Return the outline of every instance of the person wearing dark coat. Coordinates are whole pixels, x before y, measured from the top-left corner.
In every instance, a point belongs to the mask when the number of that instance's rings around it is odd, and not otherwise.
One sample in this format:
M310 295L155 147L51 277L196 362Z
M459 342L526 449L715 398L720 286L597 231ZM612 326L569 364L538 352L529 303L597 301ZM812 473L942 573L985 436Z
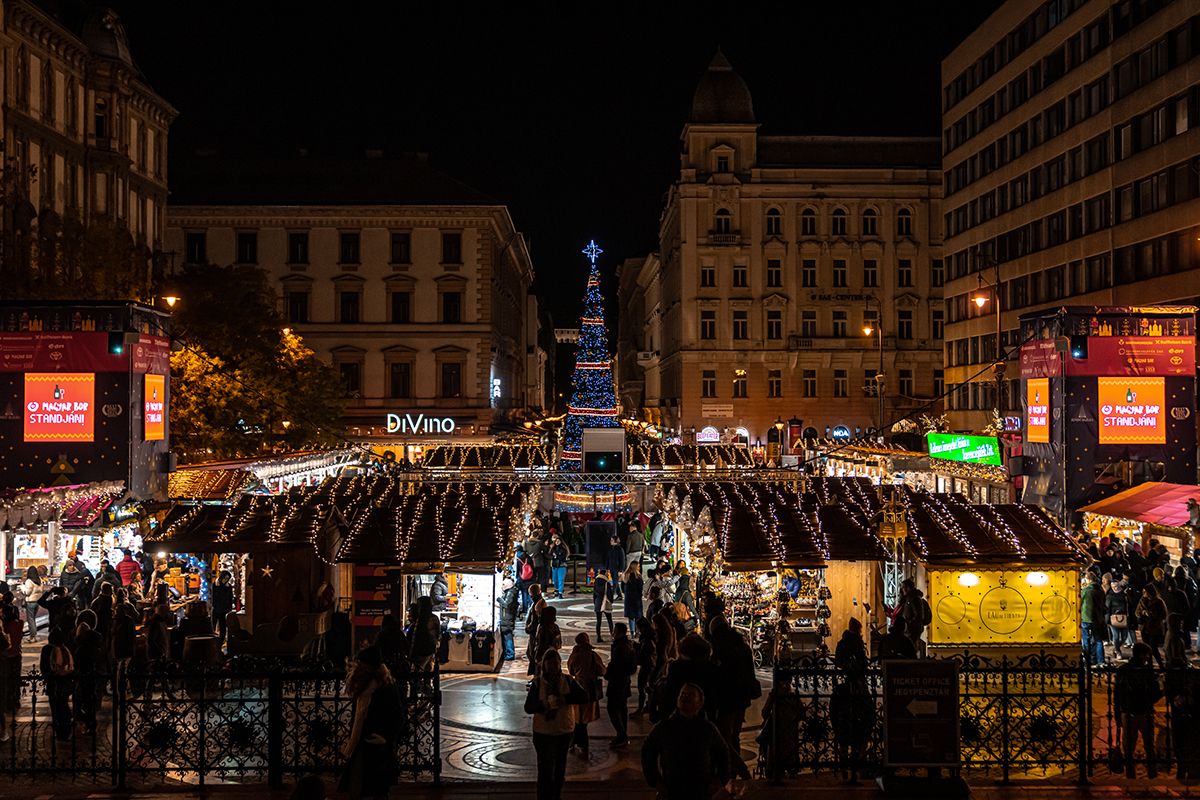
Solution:
M74 676L73 659L62 631L52 627L48 633L47 642L41 649L39 662L41 675L44 675L55 738L62 742L70 739L72 726L71 697L74 686ZM59 669L55 670L55 664L60 665Z
M593 584L593 604L596 621L596 633L597 643L603 643L601 628L602 617L607 619L607 626L611 636L613 632L612 603L613 599L613 592L612 585L605 573L601 572L596 575Z
M430 589L430 596L432 603L432 610L436 612L442 612L447 610L448 604L449 591L447 577L443 574L439 573L436 577Z
M628 730L629 715L628 702L631 692L631 677L637 672L638 666L636 653L628 635L628 629L624 623L615 623L610 658L605 675L607 682L607 712L617 734L612 743L612 747L623 747L629 743Z
M609 547L606 553L604 567L612 578L613 582L612 591L615 599L622 599L621 585L617 582L624 571L626 564L626 556L620 540L617 536L612 536Z
M852 617L835 651L834 663L841 673L840 679L834 687L830 701L830 715L839 761L844 768L846 781L857 784L859 769L875 719L874 702L866 682L868 659L862 633L862 622Z
M75 667L74 711L76 724L83 735L95 734L97 700L106 662L104 641L94 628L97 616L89 609L80 613L76 630L74 648L72 653Z
M519 593L511 577L506 574L502 581L502 591L497 603L499 607L499 628L505 660L510 662L516 658L514 638L515 626L519 604Z
M721 674L712 659L712 646L698 634L692 633L683 637L678 644L679 658L668 665L662 701L662 707L658 709L658 718L665 719L676 709L679 692L685 684L696 684L704 694L703 711L705 718L715 721L724 702L722 680Z
M429 596L421 596L416 599L414 617L410 634L410 655L409 659L411 670L418 672L431 672L434 668L434 661L441 638L441 628L440 619L433 613L432 600Z
M897 659L913 659L917 657L915 646L906 633L906 624L904 618L898 616L887 633L880 640L880 649L879 656L880 660Z
M211 587L212 615L214 627L222 642L226 640L228 631L227 622L227 615L234 610L234 594L231 573L227 570L222 570L219 575L216 584Z
M368 647L359 653L352 671L346 681L346 695L355 702L354 721L350 735L343 747L343 756L348 759L337 788L347 793L352 800L364 798L385 798L395 780L397 770L396 747L403 711L401 697L391 673L384 664L378 648Z
M46 609L48 613L48 629L52 630L60 626L60 623L68 609L73 609L73 600L67 596L65 588L61 586L53 587L42 595L38 602L39 606Z
M733 753L740 753L740 741L746 713L753 701L761 696L761 685L756 676L752 652L742 633L732 628L722 615L713 618L709 626L709 632L713 653L712 658L717 666L720 687L715 723ZM750 775L741 759L735 759L732 765L740 777L749 780Z
M646 712L646 708L650 686L650 681L655 672L657 661L657 644L653 625L650 619L646 617L638 618L635 629L637 634L636 657L638 668L637 682L638 696L638 705L632 715L640 716Z
M642 617L642 608L644 583L641 574L641 562L632 562L626 570L624 577L625 588L624 605L624 615L630 626L636 626L637 621Z
M693 683L680 687L678 707L671 715L655 726L645 741L641 754L644 777L648 785L657 789L662 800L690 800L712 797L718 788L727 783L730 777L730 751L716 727L700 712L705 704L705 694Z
M410 648L408 639L398 619L389 613L382 617L380 628L375 638L374 646L378 649L383 664L387 666L393 674L407 672L407 659Z

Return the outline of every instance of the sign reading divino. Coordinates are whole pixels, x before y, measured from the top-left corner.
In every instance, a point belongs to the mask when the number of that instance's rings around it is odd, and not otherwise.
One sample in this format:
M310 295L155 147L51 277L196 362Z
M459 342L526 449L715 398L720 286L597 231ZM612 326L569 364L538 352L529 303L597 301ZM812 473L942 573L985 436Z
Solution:
M1027 410L1026 433L1026 441L1034 443L1048 443L1050 439L1050 426L1049 419L1050 401L1049 378L1032 378L1027 380L1026 390Z
M165 376L148 373L144 376L144 441L162 441L165 437Z
M24 377L24 442L92 442L94 438L94 409L95 375L91 373L27 373Z
M989 464L998 466L1002 464L999 446L997 437L936 433L932 432L927 434L929 457L970 463Z
M1100 444L1162 444L1166 442L1165 387L1163 378L1137 378L1099 377L1098 382L1098 424Z

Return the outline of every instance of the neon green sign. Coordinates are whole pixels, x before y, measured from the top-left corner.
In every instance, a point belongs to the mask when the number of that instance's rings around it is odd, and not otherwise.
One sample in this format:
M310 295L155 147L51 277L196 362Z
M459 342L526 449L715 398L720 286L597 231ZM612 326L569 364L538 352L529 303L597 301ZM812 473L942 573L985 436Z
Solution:
M1000 446L997 437L958 434L931 433L927 434L928 449L930 457L961 462L993 465L998 466L1002 465Z

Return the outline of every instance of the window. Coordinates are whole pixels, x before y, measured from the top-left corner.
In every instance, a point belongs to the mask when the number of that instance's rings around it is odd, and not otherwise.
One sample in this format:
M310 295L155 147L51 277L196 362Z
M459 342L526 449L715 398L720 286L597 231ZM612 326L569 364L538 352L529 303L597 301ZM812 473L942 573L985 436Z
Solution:
M933 369L933 394L934 398L941 398L943 394L945 394L944 371L941 369Z
M805 369L802 374L802 395L806 398L816 398L818 389L817 386L817 375L816 370L809 370Z
M442 317L442 323L457 324L462 322L462 292L458 291L446 291L441 293Z
M944 339L944 311L939 309L935 309L931 311L931 335L933 339L938 340Z
M813 259L806 259L802 261L802 270L801 275L803 287L809 288L817 286L817 272L816 261Z
M778 340L782 339L782 310L773 309L766 312L767 327L766 331L768 340Z
M338 370L344 396L349 397L355 397L361 392L361 364L357 362L340 362L338 365Z
M338 291L338 307L339 311L338 322L345 323L358 323L360 319L361 292L356 287L355 289L341 290Z
M863 322L864 334L868 336L876 336L878 332L878 310L869 308L864 310L863 315ZM870 329L871 333L867 334L865 329Z
M65 124L67 131L74 133L77 127L77 117L78 113L77 102L77 92L76 85L73 78L68 78L66 85L64 100L65 110Z
M237 233L236 245L237 249L237 260L239 264L257 264L258 260L257 249L258 239L258 235L256 231L243 231Z
M292 323L305 323L309 322L309 291L285 291L285 302L288 321Z
M388 377L389 381L388 392L390 398L408 398L412 396L412 364L408 362L391 362L389 366Z
M910 210L906 208L901 208L897 214L897 236L912 236L912 215Z
M700 315L700 339L705 340L716 340L716 310L701 310Z
M844 209L838 208L833 211L831 223L831 234L835 236L845 236L847 232L847 215Z
M873 288L878 287L878 262L874 259L865 259L863 263L863 284L864 288Z
M772 288L777 288L782 286L782 268L780 259L768 259L767 263L766 282L767 287Z
M873 209L869 208L863 211L862 218L862 234L865 236L876 236L878 233L878 219L877 212Z
M845 260L838 259L833 261L833 286L836 288L844 288L847 284L847 266Z
M915 393L914 386L914 377L912 369L901 369L899 372L899 394L903 397L913 397Z
M718 155L716 158L716 172L728 172L730 168L729 156L725 155Z
M805 208L802 212L800 217L801 227L801 234L807 236L815 236L817 232L817 220L815 210L811 208Z
M748 338L748 311L744 310L734 310L732 316L733 338L736 340L743 340Z
M733 388L733 398L745 398L748 396L747 389L747 372L743 369L738 369L734 371Z
M812 310L803 310L801 320L801 336L808 338L817 337L817 324L816 311Z
M309 236L307 232L290 232L288 235L288 264L307 264L309 261Z
M442 233L442 254L441 263L446 264L462 264L462 236L460 232Z
M772 208L767 211L766 222L766 234L769 236L782 236L782 217L781 213L778 209Z
M901 259L898 261L897 282L899 287L913 287L913 272L911 259Z
M716 268L712 266L702 266L700 274L700 283L701 287L716 287Z
M42 72L42 88L41 92L42 112L43 119L52 125L55 119L55 89L54 72L49 61L45 61ZM144 159L140 164L144 169Z
M848 315L846 311L834 311L832 316L833 318L833 336L843 338L847 335Z
M834 397L843 398L848 397L849 391L849 382L847 369L834 369Z
M390 295L390 321L393 323L402 324L411 322L411 305L412 293L406 290L404 291L393 291Z
M203 264L207 262L206 243L206 232L202 231L187 232L185 236L185 253L186 263L193 264Z
M732 230L732 219L729 211L725 209L719 209L716 213L714 219L714 225L713 232L717 234L729 234Z
M98 143L103 144L107 146L108 142L101 142L109 137L109 116L107 100L100 98L96 98L94 105L94 135Z
M441 364L440 373L440 396L444 398L458 398L462 396L462 364L455 362L446 362Z
M746 266L742 265L737 265L733 267L733 286L736 288L744 288L748 287L748 271Z
M395 264L407 264L411 263L411 232L392 232L390 236L390 263Z
M898 313L898 334L899 338L909 340L913 339L913 312L910 310L900 310Z
M931 260L930 277L932 287L943 287L945 279L944 259L936 258Z
M782 397L782 370L768 370L768 396L771 398L778 398Z
M713 398L717 397L716 376L715 370L702 370L701 390L703 398Z

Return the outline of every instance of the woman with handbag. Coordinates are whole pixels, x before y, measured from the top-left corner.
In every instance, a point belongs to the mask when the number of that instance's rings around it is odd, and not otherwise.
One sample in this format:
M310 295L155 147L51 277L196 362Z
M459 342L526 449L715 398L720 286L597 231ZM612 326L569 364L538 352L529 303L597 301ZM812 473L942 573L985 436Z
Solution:
M1134 637L1130 622L1129 596L1126 592L1126 583L1123 579L1111 583L1105 595L1105 604L1110 637L1113 644L1116 657L1122 659L1126 658L1121 647L1127 643L1131 648L1134 643Z
M568 672L586 693L586 700L575 707L574 737L571 744L572 749L578 747L585 760L589 755L588 724L600 718L599 701L603 693L601 680L605 674L605 664L593 647L587 634L581 631L575 638L576 643L568 660Z
M526 712L532 715L532 737L537 760L537 800L560 800L565 779L567 755L575 727L577 703L585 699L586 695L576 681L563 673L561 658L557 650L549 649L543 655L534 678L529 683L524 707Z
M608 575L605 571L598 571L593 582L593 603L596 620L597 643L603 643L601 624L602 616L607 618L607 626L611 637L613 630L612 605L613 597L613 591Z

